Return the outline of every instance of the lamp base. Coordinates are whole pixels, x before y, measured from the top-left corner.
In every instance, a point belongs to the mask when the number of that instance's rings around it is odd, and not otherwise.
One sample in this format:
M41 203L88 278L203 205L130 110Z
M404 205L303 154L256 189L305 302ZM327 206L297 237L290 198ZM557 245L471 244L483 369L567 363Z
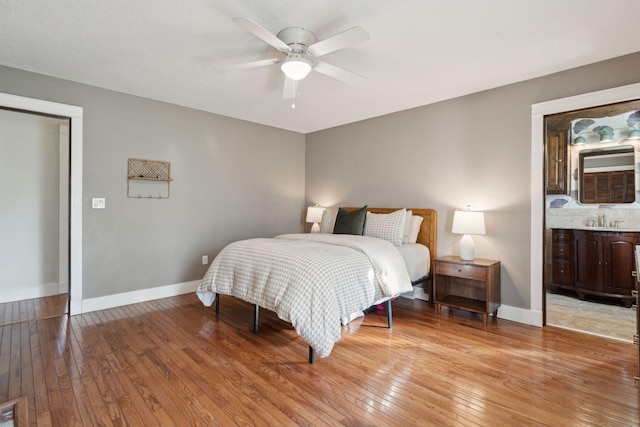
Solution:
M311 233L319 233L320 231L320 227L318 223L313 223L312 227L311 228Z
M467 234L464 234L461 240L459 249L460 255L461 260L468 261L473 261L475 254L475 249L473 240L471 236Z

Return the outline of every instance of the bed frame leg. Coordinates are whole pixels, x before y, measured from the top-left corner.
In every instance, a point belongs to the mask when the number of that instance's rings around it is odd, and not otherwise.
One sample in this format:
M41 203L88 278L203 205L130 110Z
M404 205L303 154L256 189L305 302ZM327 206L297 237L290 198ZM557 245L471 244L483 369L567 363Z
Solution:
M219 314L220 304L220 295L219 293L215 293L215 310L216 314Z
M314 350L310 345L309 348L309 364L314 364Z
M258 332L259 311L259 306L256 303L254 310L254 323L253 330L254 334L257 334Z
M388 328L391 329L392 329L392 305L391 300L390 298L387 302L387 310L388 324Z

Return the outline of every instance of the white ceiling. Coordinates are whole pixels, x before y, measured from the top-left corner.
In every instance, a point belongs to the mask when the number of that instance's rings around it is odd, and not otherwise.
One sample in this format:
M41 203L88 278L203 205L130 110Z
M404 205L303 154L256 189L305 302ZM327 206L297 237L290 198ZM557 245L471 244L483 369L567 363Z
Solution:
M307 133L464 95L639 51L640 47L640 1L636 0L351 0L264 0L0 0L0 64L289 130ZM354 87L314 72L301 82L295 110L281 95L284 77L278 65L225 73L215 72L214 66L262 58L276 51L231 20L234 16L251 18L274 34L288 26L306 27L321 40L357 25L369 32L369 41L323 56L322 60L368 77L363 87Z

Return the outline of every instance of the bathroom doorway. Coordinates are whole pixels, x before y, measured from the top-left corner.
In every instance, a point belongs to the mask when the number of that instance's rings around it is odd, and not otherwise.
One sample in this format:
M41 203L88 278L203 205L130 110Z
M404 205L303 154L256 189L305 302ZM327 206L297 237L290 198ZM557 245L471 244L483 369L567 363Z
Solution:
M639 238L632 232L640 230L640 205L633 199L626 202L604 199L598 203L589 201L580 193L586 171L580 165L581 153L618 151L623 147L629 147L637 154L629 172L633 184L637 182L638 148L640 141L633 138L633 131L640 128L640 99L616 103L545 116L545 164L544 251L543 262L546 324L625 341L632 342L636 329L635 311L630 306L630 289L635 283L630 271L615 278L618 283L604 284L616 275L612 273L606 278L607 270L620 269L621 264L614 268L612 261L588 260L590 265L605 264L586 270L577 264L586 262L580 245L591 245L590 239L602 235L606 242L592 244L601 255L610 245L618 243L626 257L625 263L631 264L633 248ZM612 167L608 166L596 175L622 174L608 170ZM599 130L609 127L613 134L606 139ZM585 272L594 277L587 277L585 286ZM588 286L593 292L585 291ZM637 194L637 187L632 192Z

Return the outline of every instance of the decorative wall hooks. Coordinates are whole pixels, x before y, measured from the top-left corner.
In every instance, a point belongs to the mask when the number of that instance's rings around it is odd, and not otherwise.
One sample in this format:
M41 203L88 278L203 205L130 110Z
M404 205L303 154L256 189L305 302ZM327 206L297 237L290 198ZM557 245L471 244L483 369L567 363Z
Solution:
M127 197L131 198L158 199L167 199L170 195L170 184L172 180L170 176L170 162L152 160L129 158L128 163L127 190ZM166 184L166 193L156 195L147 192L152 190L157 192L159 189L157 188L158 184L162 185ZM132 196L132 183L137 189Z

